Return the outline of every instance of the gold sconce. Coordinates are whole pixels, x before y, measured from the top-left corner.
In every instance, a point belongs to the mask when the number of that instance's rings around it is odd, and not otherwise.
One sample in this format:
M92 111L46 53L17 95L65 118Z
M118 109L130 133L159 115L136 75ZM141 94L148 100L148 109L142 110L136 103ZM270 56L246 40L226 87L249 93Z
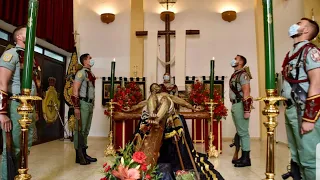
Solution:
M229 10L231 11L224 11L221 15L223 20L230 22L235 20L237 16L236 11Z
M115 14L109 13L104 13L100 15L101 20L103 23L107 23L108 24L114 21L115 19Z
M167 17L170 23L172 21L175 19L175 13L170 11L163 11L160 15L160 19L165 22L166 22Z

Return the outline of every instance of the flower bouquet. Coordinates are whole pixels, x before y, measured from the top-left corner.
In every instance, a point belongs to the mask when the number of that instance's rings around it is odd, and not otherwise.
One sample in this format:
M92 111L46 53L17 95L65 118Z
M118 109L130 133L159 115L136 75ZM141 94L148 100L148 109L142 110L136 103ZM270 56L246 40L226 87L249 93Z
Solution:
M103 165L104 171L104 177L99 180L160 180L161 178L161 174L157 172L157 167L151 168L151 165L147 165L145 161L147 157L146 156L143 152L134 152L134 148L133 143L130 143L126 145L124 149L120 151L121 156L120 154L116 157L114 165L112 167L106 163Z
M124 87L118 86L115 94L113 100L116 104L114 111L120 111L124 108L129 108L137 104L143 100L142 92L139 86L134 82L130 82ZM104 111L105 115L110 116L110 112L107 110Z
M193 86L189 96L189 102L193 105L201 106L205 107L205 110L208 110L208 106L205 105L205 103L210 101L209 94L209 90L205 88L204 84L198 81L196 81L196 82ZM220 94L217 90L214 90L213 99L214 102L218 104L215 105L214 113L214 117L213 118L217 120L226 119L228 110L224 105L223 99Z

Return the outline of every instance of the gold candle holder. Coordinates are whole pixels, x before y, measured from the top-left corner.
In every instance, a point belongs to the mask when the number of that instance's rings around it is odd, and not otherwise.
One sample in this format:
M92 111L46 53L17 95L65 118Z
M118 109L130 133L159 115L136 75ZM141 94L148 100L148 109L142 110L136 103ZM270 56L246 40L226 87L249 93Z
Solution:
M279 110L276 104L279 101L283 101L287 99L285 98L277 95L275 89L267 89L266 92L266 97L257 98L256 100L259 101L264 101L266 105L262 112L263 115L267 117L267 121L263 123L265 124L264 125L267 129L267 142L266 163L266 171L265 176L266 174L266 179L264 180L274 180L275 176L275 165L274 158L275 154L274 150L275 142L275 137L274 135L277 124L278 124L276 118L279 114Z
M214 112L213 112L215 108L215 105L218 103L214 103L213 99L210 99L210 102L208 102L205 104L210 106L209 107L210 119L208 121L209 127L208 125L209 130L208 128L209 136L209 145L207 153L208 153L208 158L213 157L217 158L219 156L219 152L213 144L214 137L213 136L213 129L212 125Z
M42 100L42 98L37 96L30 96L32 90L28 89L23 89L22 95L16 96L12 96L11 99L15 99L20 100L20 106L18 106L17 111L21 116L21 118L19 121L19 123L21 127L21 136L20 147L21 157L20 155L18 174L19 175L15 176L15 180L30 180L32 176L28 173L28 129L32 121L28 116L33 113L34 109L31 103L32 101L41 100Z
M109 103L108 102L108 106L107 108L109 109L110 113L110 130L108 138L109 139L109 143L106 148L104 152L105 156L115 156L116 154L115 148L113 142L114 141L113 136L114 138L113 133L113 114L114 104L117 104L111 99Z

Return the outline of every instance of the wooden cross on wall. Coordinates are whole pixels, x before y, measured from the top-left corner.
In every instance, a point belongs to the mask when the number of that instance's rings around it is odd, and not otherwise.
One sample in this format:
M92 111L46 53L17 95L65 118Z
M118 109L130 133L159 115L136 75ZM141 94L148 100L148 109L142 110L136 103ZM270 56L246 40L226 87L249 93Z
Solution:
M166 64L166 70L165 72L170 74L170 63L169 65L170 59L170 37L171 35L175 35L177 33L173 30L170 30L170 22L174 20L175 16L174 12L166 11L161 13L160 17L165 23L165 28L164 32L163 30L158 31L158 36L165 36L165 62L169 64ZM196 35L200 34L200 31L198 30L186 30L186 35ZM136 36L146 36L148 35L148 31L136 31Z

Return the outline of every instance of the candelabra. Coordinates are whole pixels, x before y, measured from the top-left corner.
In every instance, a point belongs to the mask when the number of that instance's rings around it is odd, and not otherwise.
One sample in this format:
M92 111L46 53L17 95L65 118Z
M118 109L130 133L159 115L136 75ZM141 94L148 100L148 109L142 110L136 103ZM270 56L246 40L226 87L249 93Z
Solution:
M274 135L276 127L278 123L275 118L279 115L279 110L277 106L275 105L278 101L282 101L287 100L283 97L279 96L277 96L276 91L275 89L267 89L266 92L267 96L265 97L257 98L257 101L264 101L266 105L262 112L263 115L267 117L267 121L263 123L265 124L264 125L267 129L267 140L266 167L266 171L265 176L266 174L266 179L264 180L274 180L275 175L274 171L275 167L274 157L275 151L274 153L275 137Z
M113 142L114 141L113 136L114 138L113 133L113 114L114 104L117 104L111 99L109 103L108 102L108 106L107 108L109 109L110 113L110 129L108 139L109 139L109 143L106 148L104 152L106 157L110 155L115 156L116 153Z
M30 180L32 175L28 174L28 132L29 127L32 122L33 121L29 118L29 114L32 114L34 109L30 101L43 100L39 97L35 96L31 96L31 90L29 89L24 89L23 91L23 95L16 96L12 96L11 99L16 99L20 100L21 104L18 106L17 111L21 116L21 118L19 121L19 123L21 127L21 143L20 141L21 150L20 148L21 155L19 163L18 175L15 178L15 180Z
M208 125L209 129L208 132L210 133L209 136L208 151L207 152L209 157L216 157L216 159L219 155L219 152L213 144L214 137L213 136L213 129L212 125L214 112L213 113L216 104L218 103L213 102L213 99L210 99L210 102L208 102L205 104L209 106L210 119L208 121Z

